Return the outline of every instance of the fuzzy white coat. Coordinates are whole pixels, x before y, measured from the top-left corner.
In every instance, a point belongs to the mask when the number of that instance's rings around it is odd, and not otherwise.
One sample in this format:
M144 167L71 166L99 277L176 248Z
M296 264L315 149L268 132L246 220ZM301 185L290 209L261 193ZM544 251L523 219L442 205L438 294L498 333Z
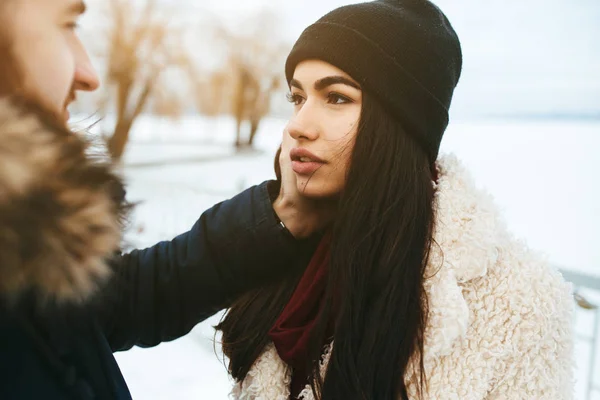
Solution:
M558 272L549 267L544 259L509 234L490 196L477 188L462 164L453 156L444 156L437 162L440 173L436 197L436 227L434 237L440 248L434 247L430 261L426 289L431 309L426 331L424 360L428 386L424 399L498 400L505 399L567 400L573 397L572 364L572 324L573 302L570 284L566 284ZM290 368L279 358L273 344L267 346L244 380L235 385L231 397L240 400L289 400ZM411 399L416 399L417 370L412 365L404 378ZM331 348L325 348L320 372L325 375ZM305 400L315 400L308 386L300 396Z

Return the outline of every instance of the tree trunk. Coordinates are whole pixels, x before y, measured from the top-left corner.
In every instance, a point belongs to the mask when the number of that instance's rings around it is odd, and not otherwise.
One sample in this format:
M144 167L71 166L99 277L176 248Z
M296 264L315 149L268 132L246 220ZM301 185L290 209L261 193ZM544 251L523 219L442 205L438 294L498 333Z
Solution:
M134 123L143 110L149 98L152 93L157 75L152 75L145 84L141 93L135 104L135 107L132 112L126 112L125 109L127 100L131 91L131 85L123 89L123 102L120 107L118 113L118 120L115 127L114 132L108 143L108 149L113 161L120 162L123 155L129 138L129 134Z
M251 126L250 133L248 141L248 146L252 148L254 141L261 119L257 117L251 119Z
M129 118L120 120L116 125L114 132L112 136L108 142L108 149L110 154L113 161L117 162L121 161L121 159L125 151L129 136L129 134L133 124L133 119Z
M236 134L235 147L239 149L241 146L241 129L243 120L238 116L236 116Z

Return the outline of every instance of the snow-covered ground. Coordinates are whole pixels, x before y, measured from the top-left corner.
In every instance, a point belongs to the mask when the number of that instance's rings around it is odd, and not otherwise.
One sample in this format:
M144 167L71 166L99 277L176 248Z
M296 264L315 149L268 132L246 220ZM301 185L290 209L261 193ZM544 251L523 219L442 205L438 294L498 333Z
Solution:
M534 247L546 253L551 261L559 267L600 277L600 192L598 174L600 170L600 121L535 121L531 120L499 121L484 120L452 123L445 136L443 151L456 153L471 169L478 183L490 191L504 210L509 225L516 234L523 237ZM272 161L286 121L271 118L264 122L258 136L257 151L236 154L231 146L233 135L233 122L227 118L208 119L195 117L187 117L177 123L144 117L136 127L125 161L125 174L129 184L129 199L142 202L136 209L128 239L131 245L138 247L151 245L160 240L169 239L191 227L203 210L251 185L273 177ZM225 399L231 386L223 362L215 353L213 325L219 320L217 316L200 325L187 337L149 349L136 349L116 355L135 399ZM583 394L587 385L590 344L580 339L577 344L578 378L576 399L584 399ZM591 336L593 323L591 313L579 311L576 331L582 335ZM589 292L585 294L600 304L600 293ZM595 355L600 366L600 353ZM591 398L600 399L600 393Z

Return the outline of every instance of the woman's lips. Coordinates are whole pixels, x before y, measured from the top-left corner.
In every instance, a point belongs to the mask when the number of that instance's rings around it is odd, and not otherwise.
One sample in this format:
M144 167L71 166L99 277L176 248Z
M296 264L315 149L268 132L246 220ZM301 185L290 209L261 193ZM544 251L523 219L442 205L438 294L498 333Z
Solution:
M290 157L292 161L292 168L294 172L300 175L309 175L313 174L326 163L326 162L307 150L302 148L295 148L290 151Z

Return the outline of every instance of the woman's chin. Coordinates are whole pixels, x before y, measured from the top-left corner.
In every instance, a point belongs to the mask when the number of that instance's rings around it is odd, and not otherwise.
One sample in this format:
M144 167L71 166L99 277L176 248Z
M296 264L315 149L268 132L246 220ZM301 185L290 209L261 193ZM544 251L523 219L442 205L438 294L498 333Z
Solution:
M302 195L304 197L316 200L329 200L339 197L340 191L335 190L335 189L311 180L306 181L298 180L297 185L297 189Z

